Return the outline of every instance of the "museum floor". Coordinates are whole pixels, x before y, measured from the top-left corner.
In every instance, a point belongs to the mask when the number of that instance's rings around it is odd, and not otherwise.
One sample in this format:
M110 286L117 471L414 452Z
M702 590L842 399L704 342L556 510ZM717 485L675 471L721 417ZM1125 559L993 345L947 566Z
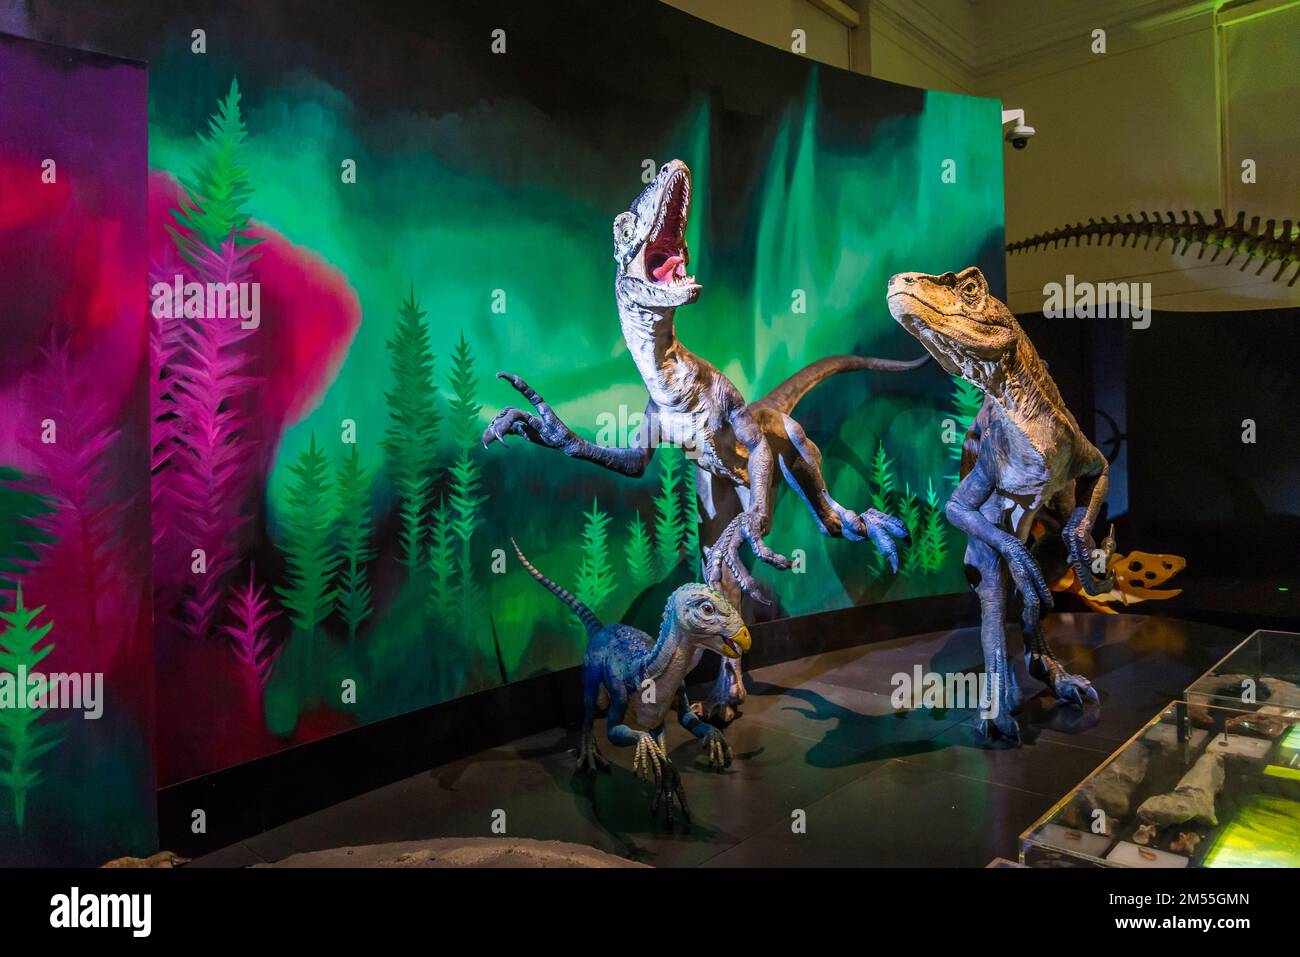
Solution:
M1022 673L1024 747L987 747L973 734L970 711L895 711L890 705L891 676L919 664L928 672L972 671L980 662L977 631L966 628L851 648L757 669L751 675L743 717L726 730L737 760L724 775L707 771L696 740L670 724L670 755L682 771L694 822L691 831L668 833L649 816L649 788L631 775L630 756L600 741L616 768L591 784L571 774L577 733L558 728L488 750L351 799L198 859L195 866L247 866L313 850L441 837L490 835L493 810L504 809L509 835L579 843L656 866L905 866L912 865L981 867L997 856L1015 859L1021 832L1244 636L1243 632L1157 617L1057 614L1045 622L1049 640L1070 669L1092 677L1103 703L1081 714L1037 694L1043 687ZM798 808L807 813L807 833L792 834L791 815Z

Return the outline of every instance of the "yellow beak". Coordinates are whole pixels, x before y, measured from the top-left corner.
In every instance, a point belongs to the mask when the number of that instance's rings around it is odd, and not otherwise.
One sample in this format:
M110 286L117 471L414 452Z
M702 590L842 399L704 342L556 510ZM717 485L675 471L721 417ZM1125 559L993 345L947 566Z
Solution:
M743 625L738 632L724 640L723 654L731 658L738 658L750 649L752 641L748 628Z

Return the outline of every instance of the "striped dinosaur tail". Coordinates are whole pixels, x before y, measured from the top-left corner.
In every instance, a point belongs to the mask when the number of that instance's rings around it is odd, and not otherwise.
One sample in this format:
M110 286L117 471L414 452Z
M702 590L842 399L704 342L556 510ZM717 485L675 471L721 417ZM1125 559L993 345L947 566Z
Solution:
M928 362L931 356L927 353L916 359L904 361L848 355L833 356L820 359L795 373L764 396L752 403L751 407L772 409L789 415L804 395L821 382L830 377L844 372L861 371L903 372L918 368Z
M511 543L520 561L525 568L538 582L572 610L582 623L589 638L603 626L592 611L572 594L549 579L529 562L513 538L511 538Z

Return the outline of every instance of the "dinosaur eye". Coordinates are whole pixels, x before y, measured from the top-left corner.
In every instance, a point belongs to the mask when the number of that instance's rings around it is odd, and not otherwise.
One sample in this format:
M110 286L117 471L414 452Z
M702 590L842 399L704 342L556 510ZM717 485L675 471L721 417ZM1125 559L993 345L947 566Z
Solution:
M634 233L634 228L629 224L625 224L622 228L620 234L622 240L626 242L632 240Z
M962 288L962 294L969 298L974 298L978 293L978 285L972 280L964 284Z
M712 602L705 601L701 607L702 611L706 616L710 616L716 614L716 608Z

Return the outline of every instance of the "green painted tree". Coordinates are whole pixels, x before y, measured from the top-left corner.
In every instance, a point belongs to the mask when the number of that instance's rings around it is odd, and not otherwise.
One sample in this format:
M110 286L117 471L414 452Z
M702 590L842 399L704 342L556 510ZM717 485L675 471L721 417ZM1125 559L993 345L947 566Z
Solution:
M944 514L944 504L934 490L933 481L929 479L926 498L926 513L920 541L921 563L924 570L931 573L939 571L943 566L947 556L946 521Z
M386 344L390 352L393 389L385 394L388 403L390 421L383 444L388 458L388 471L400 499L400 538L401 562L413 570L427 559L425 548L427 512L430 505L440 416L437 406L437 388L434 382L434 359L424 312L419 309L412 290L410 298L401 304L393 335Z
M893 503L895 490L894 467L884 448L883 440L878 443L878 448L870 467L871 507L887 514L894 514ZM889 564L883 555L877 550L873 550L872 565L877 576L883 576L889 569Z
M609 516L599 510L597 501L593 499L592 511L583 514L585 519L582 549L582 559L576 579L576 596L596 613L612 594L617 584L615 572L610 562L608 539Z
M677 449L664 447L657 450L660 466L660 493L654 500L656 515L654 527L656 552L662 575L667 576L675 569L681 558L683 531L683 521L681 499L678 492L680 455Z
M240 109L241 96L236 78L232 80L228 94L219 103L217 112L209 117L207 132L197 133L202 149L202 158L189 177L180 180L186 194L180 210L171 210L178 225L215 251L236 231L237 244L248 246L261 241L244 235L249 218L243 207L252 192L244 159L246 131ZM187 243L181 240L172 226L167 225L182 255L190 262Z
M451 397L448 403L448 416L456 458L448 473L450 527L458 546L457 627L468 646L476 648L485 624L483 609L484 592L473 562L473 535L483 520L480 510L485 498L481 493L481 465L477 458L481 430L479 419L481 405L477 399L477 382L472 351L462 331L454 351L449 381Z
M11 793L15 823L20 831L24 828L28 794L43 781L43 775L36 765L40 758L59 744L62 730L58 724L41 722L46 716L45 709L26 702L20 708L16 702L6 702L0 708L0 783ZM20 582L17 587L14 609L10 612L0 612L0 619L6 626L0 637L0 671L16 675L21 667L28 674L36 671L39 664L55 647L51 642L43 644L54 624L37 625L36 620L44 610L43 606L30 609L24 606L22 588Z
M917 493L911 490L909 483L905 483L904 492L899 496L897 517L903 522L912 537L912 541L908 544L899 543L902 556L900 567L903 574L909 574L917 570L921 563L922 552L919 546L921 529L920 524L920 511Z
M699 536L699 522L696 467L693 459L684 455L682 484L682 551L688 561L692 577L699 576L701 565L701 552Z
M25 567L38 559L38 546L53 541L53 535L47 528L47 518L58 510L52 499L33 490L33 483L30 477L11 467L0 465L0 593L7 593L13 590Z
M624 548L629 577L636 589L642 589L653 583L656 579L655 560L653 546L649 533L639 513L635 513L633 521L628 524L629 539Z
M373 613L372 590L367 580L366 565L375 555L372 545L373 527L370 501L372 473L361 465L358 447L353 443L350 456L343 458L336 472L336 490L339 515L338 540L340 558L337 609L347 628L349 641L355 640L360 625Z
M330 533L332 516L328 458L312 433L308 450L299 454L297 463L289 467L294 477L288 488L281 546L287 565L286 577L288 584L277 589L296 629L312 636L331 612L337 595L332 581L341 558L331 546Z
M458 566L456 545L451 526L451 513L444 497L440 497L438 503L431 512L429 562L431 585L426 600L425 611L435 623L446 624L453 619L456 609L456 595L455 582Z

